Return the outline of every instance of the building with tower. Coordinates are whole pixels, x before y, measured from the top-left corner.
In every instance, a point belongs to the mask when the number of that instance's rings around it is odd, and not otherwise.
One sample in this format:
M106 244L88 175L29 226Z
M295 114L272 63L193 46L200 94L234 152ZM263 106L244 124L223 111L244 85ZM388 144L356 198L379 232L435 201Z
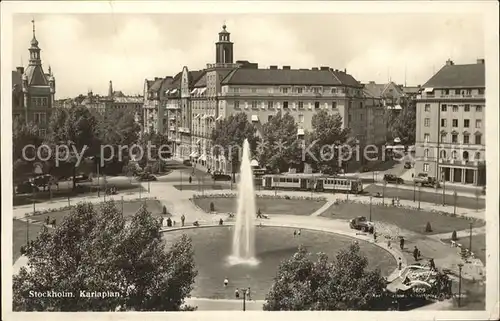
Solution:
M56 83L50 65L46 74L42 68L41 51L35 32L35 21L32 19L33 29L33 37L30 44L29 51L30 57L28 65L26 68L22 66L16 68L12 73L12 113L13 121L21 121L25 123L33 123L37 125L41 136L45 136L50 115L55 102Z
M457 65L450 60L431 78L422 87L422 91L417 97L416 134L416 159L415 170L416 174L424 173L445 183L455 183L467 185L482 186L486 185L485 140L485 63L484 59L478 59L477 63Z

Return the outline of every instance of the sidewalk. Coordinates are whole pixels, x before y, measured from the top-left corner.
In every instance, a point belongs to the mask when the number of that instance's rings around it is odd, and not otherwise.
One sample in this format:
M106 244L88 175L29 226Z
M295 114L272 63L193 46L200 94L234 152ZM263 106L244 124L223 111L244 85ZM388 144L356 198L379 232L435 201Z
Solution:
M471 193L463 191L459 192L457 190L457 196L462 197L475 198L482 199L486 199L486 195L476 195L474 190L473 192L471 189ZM400 189L409 190L413 191L414 189L413 185L391 184L386 184L386 187L396 188ZM421 192L431 193L438 194L442 195L444 189L440 188L436 189L434 188L422 187ZM446 184L445 187L445 194L453 196L455 191L453 187ZM378 182L374 184L365 184L368 185L374 185L378 187L382 187L384 186L383 182ZM415 186L416 190L418 191L419 187Z

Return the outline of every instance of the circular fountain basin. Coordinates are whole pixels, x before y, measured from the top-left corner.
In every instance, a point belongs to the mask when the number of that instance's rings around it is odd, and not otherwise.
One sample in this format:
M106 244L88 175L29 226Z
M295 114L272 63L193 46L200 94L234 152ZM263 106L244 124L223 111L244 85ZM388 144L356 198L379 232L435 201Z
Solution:
M191 296L215 299L233 299L236 288L242 289L251 288L252 299L264 299L272 284L280 262L291 257L301 244L316 257L315 253L324 252L332 261L338 252L356 240L359 244L362 252L367 256L370 268L379 268L385 277L396 268L396 261L390 253L379 247L370 243L334 233L302 229L300 236L294 237L294 228L280 227L256 227L255 231L256 249L256 257L249 262L242 262L235 258L231 258L233 234L233 226L218 226L170 231L164 234L164 238L168 245L183 234L187 234L192 239L195 255L195 261L198 274ZM223 282L226 277L229 281L229 285L225 288Z

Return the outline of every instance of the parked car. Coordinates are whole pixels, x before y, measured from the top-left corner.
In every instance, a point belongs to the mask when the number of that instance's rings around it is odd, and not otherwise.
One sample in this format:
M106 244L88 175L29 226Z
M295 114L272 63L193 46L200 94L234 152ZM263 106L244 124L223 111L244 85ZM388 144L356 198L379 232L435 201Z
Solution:
M215 173L212 175L212 179L215 181L229 181L233 178L230 175L221 173Z
M387 183L404 184L404 180L401 178L395 175L391 174L385 174L383 178L383 180Z
M75 181L76 183L83 182L87 182L91 181L91 178L86 174L80 174L75 176Z
M362 166L364 167L361 167L360 172L369 172L370 170L371 169L366 166Z
M361 230L365 232L373 233L374 231L374 223L370 221L368 221L366 217L362 216L360 216L350 220L349 225L351 229Z
M153 175L149 173L145 173L141 174L138 178L139 181L157 181L157 178Z
M191 167L189 166L192 166L192 164L190 160L184 160L183 163L183 165Z
M404 167L405 169L409 169L413 167L412 166L411 162L405 162Z
M377 198L381 198L382 196L383 195L379 192L378 192L374 194L373 193L373 197Z
M36 176L31 180L33 184L34 184L38 187L40 187L44 189L49 186L52 185L58 186L58 183L56 178L49 174L45 174L45 175Z
M34 184L35 183L28 181L24 181L26 182L21 183L16 186L16 192L17 194L21 194L37 192L39 191L39 187Z
M419 173L414 179L414 183L417 185L423 186L434 187L439 187L439 183L437 179L434 177L427 176L429 175L425 173Z

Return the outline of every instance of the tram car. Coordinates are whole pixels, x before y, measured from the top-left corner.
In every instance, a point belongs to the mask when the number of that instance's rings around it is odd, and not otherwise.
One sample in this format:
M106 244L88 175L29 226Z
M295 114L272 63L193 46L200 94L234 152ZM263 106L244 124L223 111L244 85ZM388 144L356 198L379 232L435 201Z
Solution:
M262 187L265 189L277 189L300 190L314 190L320 192L335 192L359 194L363 192L363 185L361 180L356 177L328 176L324 175L290 174L271 174L262 176Z

